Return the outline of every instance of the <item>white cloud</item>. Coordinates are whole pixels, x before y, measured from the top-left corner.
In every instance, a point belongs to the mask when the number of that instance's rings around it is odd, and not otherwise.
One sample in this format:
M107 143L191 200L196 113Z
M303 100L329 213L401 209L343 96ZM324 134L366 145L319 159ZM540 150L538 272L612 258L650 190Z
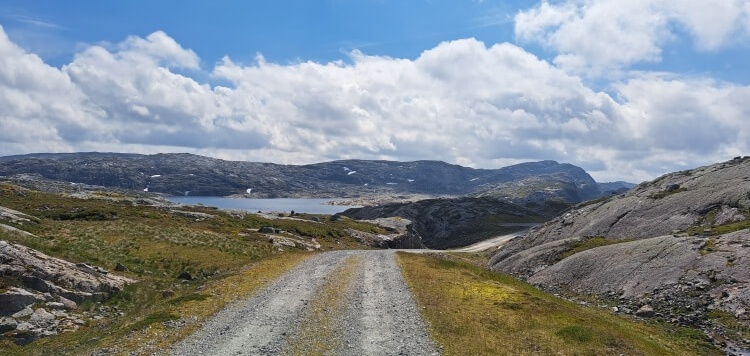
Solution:
M351 53L351 62L268 64L261 56L247 66L226 58L209 71L214 78L230 86L212 86L175 71L174 67L199 69L200 59L160 31L145 38L132 37L113 47L91 46L78 53L72 62L57 70L12 43L0 28L0 108L0 154L94 150L150 153L183 151L230 159L295 163L306 163L347 158L412 160L435 159L479 167L494 167L531 160L552 159L582 165L601 179L643 180L674 169L721 160L748 151L748 132L742 122L750 113L747 87L705 80L647 75L640 75L613 87L618 99L589 88L578 78L510 43L488 46L472 38L442 43L412 60Z
M133 36L127 38L119 47L119 52L122 57L132 62L140 62L146 60L165 64L171 67L178 67L192 69L199 69L199 58L192 50L184 49L173 39L160 30L149 35L144 39L139 37Z
M558 53L555 63L571 71L598 75L639 62L657 62L661 60L662 46L679 35L680 31L687 31L692 37L696 48L703 51L714 50L734 44L739 39L748 37L750 18L746 1L734 0L704 1L700 0L670 1L666 0L635 0L629 1L607 0L564 0L553 4L543 0L538 6L516 14L515 32L519 40L540 43Z
M59 150L69 147L72 142L86 140L86 133L98 129L102 112L88 102L87 98L68 77L57 69L46 64L36 55L27 53L9 40L2 27L0 27L0 65L0 119L2 130L0 139L6 147L30 148L35 151L44 150Z
M750 106L743 102L750 96L750 87L719 83L709 80L688 80L646 75L618 85L618 91L626 102L625 107L632 114L627 116L626 125L644 146L652 149L700 154L706 152L740 152L749 150L750 129L745 121L750 115Z
M750 9L747 1L743 0L706 1L700 0L683 0L678 3L672 3L669 8L672 12L675 19L695 37L696 46L702 50L715 50L727 45L731 45L734 36L745 37L750 33Z

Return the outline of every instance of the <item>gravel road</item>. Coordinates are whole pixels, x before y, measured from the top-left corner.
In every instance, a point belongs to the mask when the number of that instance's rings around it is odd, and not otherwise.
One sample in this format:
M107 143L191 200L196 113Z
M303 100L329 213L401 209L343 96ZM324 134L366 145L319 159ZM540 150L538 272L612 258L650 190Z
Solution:
M446 250L452 252L481 252L487 250L491 248L497 249L515 237L523 235L528 232L528 229L509 234L495 237L464 247L455 249Z
M340 355L439 355L437 348L427 334L423 320L396 264L394 251L331 251L311 257L271 284L246 300L232 304L205 323L199 331L174 346L169 354L176 355L281 355L310 353Z

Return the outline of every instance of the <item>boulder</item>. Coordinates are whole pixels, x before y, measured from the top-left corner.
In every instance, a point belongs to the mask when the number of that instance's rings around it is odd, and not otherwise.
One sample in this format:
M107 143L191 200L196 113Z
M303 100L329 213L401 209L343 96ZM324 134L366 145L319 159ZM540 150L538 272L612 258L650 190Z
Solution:
M13 337L15 343L22 346L30 343L42 336L43 330L33 327L35 326L28 322L22 322L17 325L16 330L12 332L9 336Z
M77 309L77 303L64 297L60 296L58 299L60 303L61 303L64 305L65 309L72 310Z
M65 305L63 303L59 302L48 302L44 304L46 305L46 307L53 310L60 310L65 309Z
M118 262L116 265L115 270L116 271L120 272L124 272L129 270L126 266Z
M32 306L28 306L23 309L11 315L11 317L16 319L23 318L27 317L33 314L34 310L30 307Z
M12 287L0 295L0 313L5 314L11 314L22 310L28 306L33 304L41 300L36 295L24 289L16 287Z
M8 331L15 330L18 324L18 322L13 318L7 317L4 317L0 318L0 334L1 334Z
M49 312L45 308L40 308L35 310L33 314L30 317L28 321L30 323L36 328L48 328L56 325L56 320L55 315Z
M653 317L655 314L654 308L647 304L642 306L635 312L636 317L637 316L646 318Z
M22 323L18 323L16 327L16 330L20 332L26 332L31 330L35 328L34 327L30 322L20 322Z
M275 233L275 229L273 227L265 226L263 227L261 227L258 231L261 233Z

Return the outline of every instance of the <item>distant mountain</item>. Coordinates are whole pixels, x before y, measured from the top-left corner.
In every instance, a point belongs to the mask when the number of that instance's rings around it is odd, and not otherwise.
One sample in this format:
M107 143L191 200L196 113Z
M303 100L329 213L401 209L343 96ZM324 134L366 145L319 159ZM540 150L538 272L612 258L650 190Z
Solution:
M635 187L637 184L621 181L617 181L615 182L611 182L599 183L599 187L602 193L617 194L622 194Z
M603 195L599 185L582 169L573 165L547 161L524 163L498 169L476 169L435 161L397 162L392 161L346 160L306 165L284 165L265 163L228 161L189 154L162 154L148 155L113 153L70 153L66 154L35 154L0 157L0 177L21 174L37 174L48 179L135 190L145 190L173 195L220 196L244 194L251 188L251 197L275 198L280 197L357 197L381 194L416 194L491 197L513 202L556 200L571 203L588 200Z

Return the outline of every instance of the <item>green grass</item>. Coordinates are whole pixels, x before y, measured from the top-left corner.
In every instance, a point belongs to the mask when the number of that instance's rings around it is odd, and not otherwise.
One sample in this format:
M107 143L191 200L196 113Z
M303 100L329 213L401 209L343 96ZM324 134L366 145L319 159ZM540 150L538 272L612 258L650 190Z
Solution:
M710 224L710 223L692 227L685 231L690 235L697 235L716 236L730 233L746 229L750 229L750 219L741 221L728 223L720 225L714 225ZM744 212L744 214L750 214L750 212Z
M632 241L632 239L608 239L604 237L600 236L596 236L592 237L586 237L580 240L567 242L565 251L561 253L561 259L564 259L575 254L591 249L604 246Z
M717 246L716 248L715 240L712 238L708 238L705 242L701 247L699 251L700 255L704 255L717 251Z
M156 312L149 315L135 323L129 327L133 330L139 330L148 326L155 323L161 323L165 322L180 319L179 315L173 313L167 312Z
M711 235L716 235L725 234L742 230L746 229L750 229L750 219L742 221L731 223L726 224L712 227Z
M584 344L591 342L595 334L593 330L589 327L577 325L573 325L560 328L555 334L564 340L570 342L574 342Z
M169 301L170 304L176 305L192 301L203 301L209 298L211 296L204 294L196 293L192 293L190 294L186 294L179 297L174 298L170 300Z
M750 339L750 327L747 326L738 321L733 315L727 312L718 310L711 310L705 315L708 319L723 326L727 330L729 338L736 340L745 340Z
M722 355L720 351L707 342L701 331L656 324L648 324L615 315L606 310L581 306L550 295L505 275L500 275L465 262L399 252L398 259L408 284L428 323L432 335L442 346L444 355L699 355Z

